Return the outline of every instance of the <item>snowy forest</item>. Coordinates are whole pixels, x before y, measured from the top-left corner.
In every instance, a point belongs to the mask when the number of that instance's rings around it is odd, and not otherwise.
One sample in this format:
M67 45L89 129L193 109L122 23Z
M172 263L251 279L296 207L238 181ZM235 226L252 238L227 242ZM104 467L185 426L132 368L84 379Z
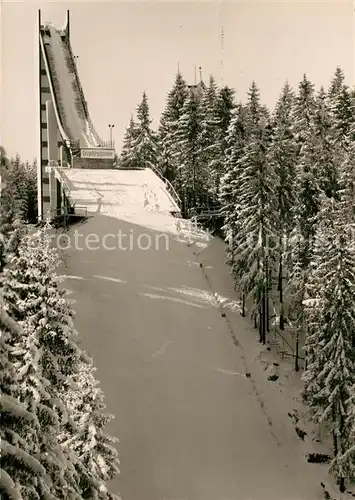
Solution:
M304 352L303 395L315 423L326 425L333 438L333 458L329 467L341 491L345 491L346 483L355 480L355 247L354 240L355 218L355 91L346 85L343 71L338 67L328 86L317 89L305 74L295 90L286 82L272 111L262 104L258 86L254 81L249 88L246 102L241 102L233 89L226 86L220 89L213 78L193 86L188 86L181 73L177 74L156 131L152 126L146 93L127 127L119 163L120 168L158 167L162 175L171 182L181 199L183 216L188 217L203 210L220 211L220 223L227 246L227 260L230 264L236 291L241 294L241 315L250 314L259 333L260 342L265 345L270 325L269 309L271 299L276 312L274 319L280 332L291 327L298 344L301 337Z
M73 305L58 273L59 257L52 243L49 225L42 227L27 223L36 220L37 200L37 168L35 164L22 163L20 159L8 160L5 151L1 147L0 262L0 385L1 395L0 408L1 420L0 497L4 500L69 500L94 499L113 500L119 498L108 491L107 482L119 472L119 462L115 439L105 432L105 426L113 417L106 412L103 394L98 385L92 360L79 345L73 322Z

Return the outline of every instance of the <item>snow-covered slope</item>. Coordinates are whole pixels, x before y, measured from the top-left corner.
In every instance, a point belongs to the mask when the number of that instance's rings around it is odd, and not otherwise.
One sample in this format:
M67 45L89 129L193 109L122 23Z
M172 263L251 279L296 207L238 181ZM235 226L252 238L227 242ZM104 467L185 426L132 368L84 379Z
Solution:
M179 208L165 188L164 182L150 169L140 170L115 170L71 169L64 172L72 197L77 207L80 206L87 207L88 212L104 214L125 221L130 221L152 229L178 233L176 228L177 220L171 213L179 212Z
M324 498L320 483L328 480L327 465L307 464L306 454L315 450L310 431L303 441L297 434L295 418L299 418L297 425L304 430L299 399L299 375L280 366L267 350L258 347L256 332L247 318L241 318L238 309L238 300L228 268L224 263L224 243L216 238L210 239L202 250L193 237L184 244L171 234L168 247L151 245L148 250L141 250L136 243L143 234L154 242L156 233L140 226L132 212L131 221L99 214L80 226L74 226L65 236L74 238L74 230L80 235L80 249L73 244L66 255L64 271L76 302L76 325L89 352L94 357L110 411L116 416L110 432L120 436L121 477L113 482L111 488L126 500L188 499L195 500L320 500ZM133 246L91 249L81 245L88 235L97 234L100 239L120 231L125 235L133 234ZM349 498L337 494L334 486L333 497L337 500ZM137 201L137 191L132 188L133 204ZM156 213L157 222L169 216ZM270 380L276 370L279 379ZM175 219L182 227L185 222Z

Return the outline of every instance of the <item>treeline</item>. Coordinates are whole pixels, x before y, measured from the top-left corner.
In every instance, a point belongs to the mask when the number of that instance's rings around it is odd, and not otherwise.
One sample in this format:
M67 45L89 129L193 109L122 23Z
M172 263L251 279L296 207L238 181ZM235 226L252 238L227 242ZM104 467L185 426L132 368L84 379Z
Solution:
M0 242L0 272L5 264L5 246L15 243L15 236L20 230L21 225L28 223L37 223L37 167L36 163L22 162L18 155L14 158L8 159L4 148L0 145L0 185L1 207L1 229L2 239ZM11 239L9 239L11 233Z
M105 432L106 425L113 417L106 412L102 391L98 387L92 359L79 347L73 322L74 313L61 279L56 273L59 262L57 253L51 242L49 226L37 229L24 224L29 218L26 192L21 191L19 180L24 175L16 165L6 160L3 153L2 158L0 212L0 219L2 268L0 274L1 295L0 300L0 412L1 420L0 495L3 500L75 500L89 499L115 500L117 496L108 491L107 482L119 472L119 461L114 439Z
M258 86L253 82L249 89L246 102L237 102L235 92L228 87L218 88L212 76L208 84L188 87L181 74L177 75L156 131L152 131L146 94L138 110L137 119L132 118L126 133L121 159L123 165L157 166L172 183L182 199L184 216L188 216L198 206L219 206L223 214L223 229L228 245L228 256L237 289L241 292L243 313L248 302L262 342L266 342L269 325L269 296L276 285L278 296L278 326L281 331L291 320L296 331L305 333L305 366L303 395L317 424L327 424L333 436L334 457L330 468L343 492L346 480L355 480L355 153L355 91L347 86L341 69L337 68L328 88L316 89L305 74L296 91L285 82L275 108L271 111L261 104Z
M36 160L32 163L22 161L18 155L10 160L7 158L5 150L0 145L0 155L2 184L8 188L2 194L12 200L11 205L11 211L14 215L14 218L20 219L24 222L35 222L37 215L37 165Z

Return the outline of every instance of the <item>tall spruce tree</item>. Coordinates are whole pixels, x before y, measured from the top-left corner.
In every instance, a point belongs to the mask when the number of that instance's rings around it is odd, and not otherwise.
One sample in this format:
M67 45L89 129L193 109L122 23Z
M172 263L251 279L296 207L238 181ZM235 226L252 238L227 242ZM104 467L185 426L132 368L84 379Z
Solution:
M316 154L316 135L314 123L316 110L316 102L313 84L304 76L300 83L293 110L293 118L294 124L293 131L296 142L296 149L297 158L295 192L296 196L296 202L294 209L295 226L290 241L288 260L291 271L289 275L288 286L292 299L292 308L298 330L302 329L304 320L303 313L303 304L308 265L312 256L313 242L316 226L316 217L318 213L320 191L317 172L315 167L317 159Z
M234 263L235 274L239 277L240 283L244 293L253 297L254 303L253 313L258 315L259 319L260 342L266 343L267 315L267 292L269 285L269 271L274 258L274 252L270 243L275 235L275 196L274 187L276 183L275 172L272 166L268 161L268 155L271 138L271 128L259 99L259 91L254 81L249 89L247 108L248 112L247 119L248 134L247 141L242 157L237 161L236 167L239 171L239 200L234 215L240 228L236 245L236 255Z
M211 76L207 87L201 98L201 108L202 112L200 133L198 139L198 153L202 167L206 171L208 183L207 189L210 193L214 186L213 180L214 178L214 166L220 154L219 147L219 123L217 113L217 102L218 88L214 78Z
M269 160L275 172L276 186L275 184L277 209L276 214L276 232L275 236L278 237L278 286L280 306L280 315L279 326L282 331L284 328L284 285L283 278L286 271L285 264L289 239L291 235L294 224L294 218L293 209L296 203L295 190L295 177L297 157L297 149L293 129L293 112L294 94L289 84L285 83L281 94L276 106L273 118L273 126L272 141L269 152Z
M239 180L240 172L239 166L237 163L243 153L247 138L246 107L239 103L234 113L229 127L227 133L225 155L225 173L222 177L219 192L219 201L222 207L222 211L224 219L224 231L229 243L228 248L230 264L234 263L235 248L239 233L238 221L235 215L236 209L239 199L239 188L240 184Z
M332 130L332 119L330 107L328 103L327 96L322 86L316 98L316 108L314 118L314 126L315 132L314 143L314 167L315 175L318 177L320 190L324 192L327 197L335 197L337 193L338 189L339 160L338 155L334 154L334 146Z
M176 136L183 107L189 92L185 81L181 73L178 72L172 89L168 92L166 105L161 117L158 132L158 164L160 169L165 177L174 184L177 174L179 164L177 160L178 156L177 145L177 140Z
M306 343L307 368L304 374L304 397L310 406L316 422L328 422L333 435L334 458L329 468L338 480L340 491L345 492L345 480L354 478L354 456L351 452L354 444L351 439L352 428L347 417L352 407L350 403L354 398L355 376L354 337L355 311L354 303L355 291L355 253L352 238L351 224L352 212L349 203L349 194L346 189L341 194L341 202L332 199L324 201L319 216L319 223L316 235L314 258L310 267L310 275L307 290L309 298L305 302L306 319L309 326L309 333Z
M218 202L222 176L227 172L226 161L226 153L228 146L227 138L229 128L236 106L235 107L234 97L235 93L233 89L226 86L219 90L216 101L216 107L215 111L217 123L218 124L216 142L214 147L215 153L213 160L211 163L211 193L215 202Z
M157 152L156 137L151 127L152 120L150 118L150 114L147 95L144 91L142 98L142 100L137 109L137 113L136 128L134 134L134 138L131 149L132 153L132 160L137 168L147 168L156 167L157 163Z
M136 139L137 135L137 126L132 115L124 136L122 149L118 164L120 168L129 169L133 169L137 168L136 157L135 159L134 154L133 145Z
M191 91L188 96L182 109L182 113L178 123L178 128L176 134L177 147L175 154L175 158L179 165L178 174L176 180L176 185L178 192L183 200L184 205L183 209L185 214L193 207L204 202L206 198L207 172L203 164L199 155L199 139L202 127L203 112L201 106L201 99L198 92Z

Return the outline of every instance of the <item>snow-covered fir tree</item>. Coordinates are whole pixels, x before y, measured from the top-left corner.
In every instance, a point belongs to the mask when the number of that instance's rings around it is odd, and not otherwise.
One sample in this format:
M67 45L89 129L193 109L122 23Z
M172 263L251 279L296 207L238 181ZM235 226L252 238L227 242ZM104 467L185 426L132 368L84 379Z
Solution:
M236 251L233 269L244 294L253 296L254 306L253 313L257 313L259 318L260 341L265 342L266 322L266 301L269 284L269 271L275 256L271 243L275 234L275 192L274 187L276 183L275 172L272 165L268 160L268 155L271 138L271 128L259 99L259 90L253 81L248 94L247 113L247 141L241 157L237 162L236 167L238 171L238 202L235 208L234 216L239 230L236 243Z
M66 384L66 373L62 366L75 365L75 358L80 355L74 343L70 343L68 336L68 321L65 316L66 300L55 279L54 271L58 262L54 251L50 249L43 232L43 230L31 236L27 235L22 239L16 255L12 257L3 273L2 282L5 309L21 324L24 334L20 337L12 337L11 344L12 359L21 377L21 399L27 408L35 403L37 408L37 416L44 431L38 444L43 454L44 465L52 483L49 492L56 498L80 498L79 481L71 455L59 447L58 438L61 422L66 413L59 394Z
M179 166L175 185L180 196L184 201L184 210L185 212L198 204L203 204L206 198L207 192L206 188L207 184L207 172L203 164L199 155L199 140L203 116L203 111L201 107L201 99L198 92L191 91L185 101L178 124L178 128L176 134L176 147L175 158Z
M3 273L4 304L9 313L20 322L25 333L25 337L13 339L12 347L16 365L21 374L24 391L22 395L23 402L28 405L37 400L37 407L41 409L43 419L52 420L51 425L56 426L56 412L58 416L58 428L54 434L58 438L59 433L68 432L74 439L78 434L78 430L66 402L67 392L72 389L72 376L80 376L83 363L91 364L84 352L79 348L74 339L76 333L73 326L73 311L67 296L67 291L61 287L61 278L54 273L58 265L57 253L51 246L50 238L45 230L23 238L17 255L13 257ZM107 493L105 497L101 477L95 477L81 456L77 455L71 447L63 442L60 447L49 437L51 429L48 430L41 445L45 448L46 466L53 483L51 492L57 499L94 498L110 498ZM83 403L81 389L77 387L76 392L78 407ZM117 467L114 460L111 467Z
M348 194L348 200L350 207L350 211L352 214L352 219L355 223L355 140L352 140L345 154L344 159L339 169L339 184L342 191L346 190ZM355 123L352 128L351 133L355 135Z
M314 167L315 175L318 177L320 190L324 192L327 197L335 197L338 190L339 158L335 153L334 148L331 111L324 88L322 86L316 98L316 108L314 118L314 128L315 132L314 143Z
M161 117L158 132L158 164L161 171L168 180L174 184L179 164L177 160L178 156L176 135L178 128L179 120L181 116L183 107L189 92L185 81L180 71L176 75L173 87L168 93L167 98L166 105Z
M343 71L342 68L338 66L335 71L332 79L328 89L327 95L330 101L334 101L341 92L345 81L345 76Z
M94 369L91 358L81 361L77 374L71 376L70 390L66 393L65 400L74 425L76 429L74 435L67 428L60 437L61 444L69 447L80 458L85 478L85 469L91 477L97 482L97 488L101 493L100 498L111 500L119 500L118 496L108 492L106 483L119 473L119 462L118 455L115 445L119 440L106 434L104 428L114 417L107 413L103 394L94 375ZM90 478L86 485L82 484L82 489L85 489L85 499L88 494L93 494Z
M219 192L219 201L221 205L224 221L224 230L228 243L228 255L229 261L233 264L234 260L235 246L237 241L239 230L235 216L235 212L239 198L238 193L238 189L240 184L239 179L240 171L237 167L237 162L241 157L243 153L247 138L246 111L246 107L239 103L234 112L227 133L225 155L225 173L222 177Z
M290 241L288 260L290 268L290 273L288 277L288 289L292 298L292 308L298 328L303 328L303 303L308 266L312 256L314 235L316 228L316 217L318 213L320 192L318 174L316 168L316 148L317 138L314 124L316 109L314 86L305 75L300 83L293 110L293 119L294 123L293 132L296 143L297 164L296 168L295 187L296 203L294 207L294 216L295 224Z
M294 94L289 84L285 83L278 101L272 118L273 124L272 140L269 151L269 160L275 172L275 183L277 208L276 213L276 231L275 236L278 240L277 244L278 252L278 285L280 308L280 329L284 329L284 288L283 277L285 274L285 263L289 239L294 225L294 218L293 209L296 203L295 188L295 176L297 157L296 150L296 144L293 131L293 112Z
M355 120L354 113L354 102L349 88L344 83L337 91L329 95L330 109L332 113L333 124L334 144L338 144L338 153L341 152L341 149L346 150L350 142L355 139L351 134Z
M147 95L144 91L142 98L142 100L137 109L136 126L133 135L134 136L131 147L131 159L136 168L145 168L156 167L157 163L157 143L156 136L151 127L152 120L150 118L150 114Z
M334 458L329 469L337 479L341 491L345 491L345 480L354 478L355 467L354 454L349 452L355 447L352 438L352 426L348 419L354 397L355 379L355 362L354 349L355 329L355 252L353 241L352 207L349 203L349 193L347 189L341 191L341 201L324 199L320 213L314 249L314 256L310 268L310 275L306 289L308 297L305 301L305 316L309 331L306 342L307 369L304 374L304 397L312 410L314 421L319 422L327 422L333 435Z
M219 130L219 122L217 112L217 105L218 87L212 75L209 80L209 84L202 96L200 105L202 110L201 121L201 126L198 138L198 154L202 168L206 171L208 183L207 190L212 193L215 190L214 173L214 166L218 160L220 154L219 143L220 135Z
M126 130L125 135L123 141L123 145L121 153L118 164L120 168L132 169L137 168L136 159L133 155L134 152L133 147L137 134L137 126L132 115L128 126Z
M16 499L20 500L48 498L54 498L49 495L40 497L42 491L48 491L51 481L46 469L42 464L42 450L37 446L43 430L37 417L34 405L28 409L20 400L22 390L17 368L11 360L11 342L13 337L20 337L24 335L20 325L7 314L0 298L0 390L1 394L0 405L0 412L1 422L0 429L1 447L0 470L0 495L3 500L9 500Z
M234 96L235 94L234 90L227 86L220 89L217 95L215 110L217 125L217 135L214 147L214 156L210 165L211 175L211 193L214 201L218 202L222 176L227 172L226 161L226 153L228 145L227 139L228 131L233 115L235 108Z
M24 202L21 198L21 189L19 189L18 180L16 175L14 175L14 162L10 162L6 157L4 149L0 152L2 153L1 176L0 209L0 273L5 265L7 260L12 253L16 252L22 234L24 230L23 225L23 210Z

